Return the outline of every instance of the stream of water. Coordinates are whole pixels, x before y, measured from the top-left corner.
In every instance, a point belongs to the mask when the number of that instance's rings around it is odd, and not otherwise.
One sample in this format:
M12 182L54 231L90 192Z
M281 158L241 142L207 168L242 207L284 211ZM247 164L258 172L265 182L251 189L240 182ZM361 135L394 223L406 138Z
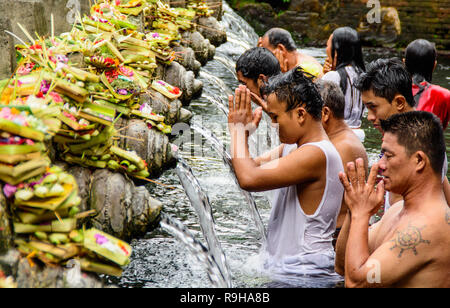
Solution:
M235 62L245 50L256 45L258 36L247 23L225 4L225 13L222 22L228 33L228 42L217 48L215 59L202 68L199 78L204 84L203 94L188 107L194 115L192 122L192 134L190 140L182 140L179 151L180 163L176 169L166 171L159 180L175 189L149 184L151 195L164 203L163 215L161 227L148 234L145 238L131 241L134 250L131 262L126 268L121 279L108 278L110 282L122 287L170 288L253 287L332 287L338 285L343 280L329 279L306 279L290 284L274 282L259 272L258 255L264 240L265 230L270 213L270 205L267 193L245 193L238 187L235 176L231 171L226 146L230 144L227 129L227 97L238 84L234 70ZM364 118L363 127L366 133L365 145L372 163L378 158L381 136ZM448 88L450 84L450 62L447 60L439 63L434 82ZM321 62L325 62L326 54L324 48L306 48L301 51L317 58ZM396 55L394 52L385 50L380 51L366 50L366 59ZM266 140L268 144L273 146L276 141L271 137ZM447 129L446 139L450 145L450 135ZM270 125L262 125L261 129L269 130Z

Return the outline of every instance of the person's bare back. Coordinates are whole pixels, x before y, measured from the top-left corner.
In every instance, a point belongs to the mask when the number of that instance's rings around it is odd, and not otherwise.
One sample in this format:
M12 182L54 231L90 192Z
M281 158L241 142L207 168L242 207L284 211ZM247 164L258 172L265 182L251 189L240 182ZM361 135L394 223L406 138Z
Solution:
M363 145L358 137L353 133L352 129L347 126L346 128L333 134L333 133L328 134L330 140L333 144L339 153L343 163L344 167L350 162L356 161L356 159L361 158L364 160L364 165L367 170L368 166L368 159L366 151ZM339 228L343 225L348 208L344 200L337 220L337 228Z
M358 137L346 123L344 118L345 102L345 98L340 86L330 81L320 80L316 82L324 102L324 106L322 110L322 124L330 140L337 150L342 160L344 167L345 168L349 162L352 162L359 158L363 159L366 170L368 166L368 158L364 146ZM343 200L339 216L337 222L337 229L340 229L343 225L348 207Z

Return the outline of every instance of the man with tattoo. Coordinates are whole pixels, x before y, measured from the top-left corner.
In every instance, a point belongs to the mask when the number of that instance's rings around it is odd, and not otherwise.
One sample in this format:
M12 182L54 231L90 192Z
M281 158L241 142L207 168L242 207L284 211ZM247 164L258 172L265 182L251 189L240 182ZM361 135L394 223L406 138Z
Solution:
M444 160L445 144L442 127L438 118L431 113L420 111L414 111L394 115L387 120L379 122L384 132L382 148L384 155L380 161L373 165L367 181L363 160L359 159L354 163L348 163L347 174L340 172L340 179L345 189L345 200L351 214L347 216L338 241L346 240L345 267L345 281L347 287L450 287L450 237L449 208L444 195L441 171ZM401 195L404 201L393 206L378 223L368 229L370 217L377 212L383 203L385 189ZM380 170L383 179L374 187Z

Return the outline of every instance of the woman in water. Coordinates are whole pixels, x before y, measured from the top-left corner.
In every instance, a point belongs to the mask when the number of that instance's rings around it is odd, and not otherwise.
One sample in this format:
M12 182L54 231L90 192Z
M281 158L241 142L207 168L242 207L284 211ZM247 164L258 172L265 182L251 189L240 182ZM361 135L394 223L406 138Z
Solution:
M358 33L353 29L349 27L342 27L335 30L327 42L327 59L324 66L324 75L321 79L335 82L340 86L345 96L345 110L344 117L347 124L351 127L361 140L364 140L364 131L360 129L361 125L361 119L363 114L364 108L361 97L361 93L354 86L361 73L365 72L365 64L364 64L361 44Z

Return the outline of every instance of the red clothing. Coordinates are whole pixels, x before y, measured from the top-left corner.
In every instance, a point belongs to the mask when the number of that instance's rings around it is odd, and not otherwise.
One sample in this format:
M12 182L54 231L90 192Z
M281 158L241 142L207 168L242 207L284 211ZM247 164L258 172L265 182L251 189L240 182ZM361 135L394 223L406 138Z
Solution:
M449 122L450 116L450 91L442 87L424 82L420 85L426 89L420 94L419 102L416 109L420 111L425 111L430 112L434 114L440 118L444 131L447 127ZM413 95L416 96L420 90L419 86L413 84Z

